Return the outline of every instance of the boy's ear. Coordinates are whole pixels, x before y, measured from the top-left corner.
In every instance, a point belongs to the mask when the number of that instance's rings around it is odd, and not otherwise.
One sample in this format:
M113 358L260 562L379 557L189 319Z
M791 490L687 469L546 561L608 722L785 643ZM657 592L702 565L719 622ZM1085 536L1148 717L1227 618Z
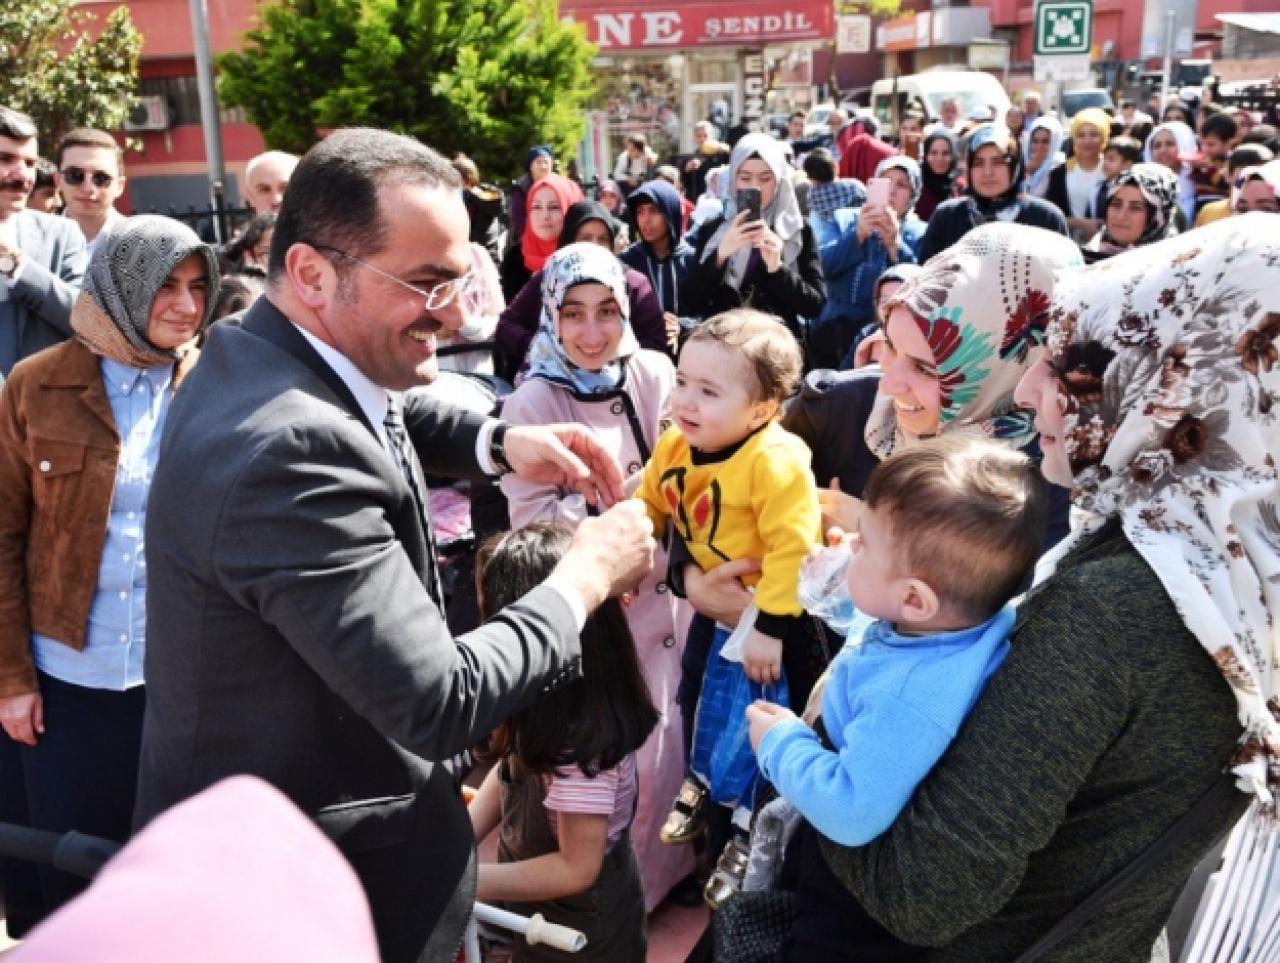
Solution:
M917 578L906 578L902 584L902 595L900 605L902 620L909 624L929 622L938 614L940 602L936 592L926 583Z
M754 402L750 422L753 431L773 418L779 408L778 402L771 400Z

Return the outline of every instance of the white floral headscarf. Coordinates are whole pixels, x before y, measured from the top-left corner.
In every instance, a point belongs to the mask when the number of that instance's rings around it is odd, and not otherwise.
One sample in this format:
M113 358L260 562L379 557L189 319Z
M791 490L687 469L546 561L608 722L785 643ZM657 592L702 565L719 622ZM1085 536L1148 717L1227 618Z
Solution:
M639 350L629 319L631 306L623 265L612 253L596 243L580 242L562 247L550 256L543 267L541 284L542 308L538 331L530 345L528 377L546 380L586 396L608 394L621 386L624 376L624 360ZM621 311L623 323L622 337L613 358L597 373L575 365L560 342L559 315L569 289L583 283L599 283L611 289Z
M1064 382L1064 443L1075 477L1074 504L1085 513L1085 524L1043 558L1036 577L1041 581L1085 534L1118 516L1127 537L1157 575L1188 628L1212 656L1235 694L1244 732L1232 766L1242 788L1257 795L1262 812L1273 812L1280 777L1280 497L1275 461L1280 440L1280 217L1251 213L1127 253L1059 279L1047 336L1050 358Z
M1081 266L1080 250L1067 238L1039 228L995 221L971 231L953 246L935 256L886 301L884 315L900 304L909 310L933 352L940 384L940 433L962 432L995 438L1020 448L1035 436L1032 412L1016 405L1012 393L1031 359L1032 350L1042 345L1056 271ZM867 446L882 459L902 448L906 440L897 425L891 396L879 394L865 430Z

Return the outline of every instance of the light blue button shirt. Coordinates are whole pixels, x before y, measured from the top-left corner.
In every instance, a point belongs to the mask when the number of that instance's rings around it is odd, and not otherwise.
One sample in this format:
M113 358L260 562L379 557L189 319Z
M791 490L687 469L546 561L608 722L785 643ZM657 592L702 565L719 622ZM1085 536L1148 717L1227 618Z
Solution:
M84 651L37 633L32 634L32 652L37 669L63 681L90 688L124 690L143 684L146 619L146 572L143 540L148 492L155 468L164 422L172 395L173 364L140 370L102 358L100 366L106 392L122 443L95 595L90 610Z

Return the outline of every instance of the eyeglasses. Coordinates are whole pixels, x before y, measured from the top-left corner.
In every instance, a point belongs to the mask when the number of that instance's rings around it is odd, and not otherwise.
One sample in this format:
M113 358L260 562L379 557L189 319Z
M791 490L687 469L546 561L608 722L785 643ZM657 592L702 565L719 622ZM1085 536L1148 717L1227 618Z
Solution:
M70 166L61 171L62 178L70 185L74 187L80 186L88 176L94 186L100 189L110 188L116 177L103 171L87 171L78 167Z
M317 250L330 252L340 256L378 275L423 298L428 311L439 311L451 304L459 296L466 297L476 289L479 276L473 269L458 277L435 285L428 291L409 284L397 277L369 264L338 248L318 243L305 242Z

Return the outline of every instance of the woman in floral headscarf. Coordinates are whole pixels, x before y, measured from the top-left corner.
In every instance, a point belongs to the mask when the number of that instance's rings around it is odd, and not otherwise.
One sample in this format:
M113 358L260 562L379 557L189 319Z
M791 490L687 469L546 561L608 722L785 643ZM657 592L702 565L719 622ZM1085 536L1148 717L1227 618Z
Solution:
M638 473L670 418L670 399L675 377L674 365L664 353L640 348L631 329L628 290L621 263L603 247L593 243L572 243L549 257L542 274L542 310L538 332L530 348L528 378L504 401L503 418L513 424L579 423L590 426L630 476ZM657 561L626 612L652 698L663 718L636 758L642 789L632 834L643 878L647 909L652 909L694 867L691 849L662 844L657 836L669 801L678 793L683 775L681 715L676 701L684 634L676 628L679 603L664 581L667 567L661 548ZM578 523L590 510L581 496L507 476L501 482L514 528L537 522Z
M968 139L965 195L943 203L933 213L920 248L919 259L921 264L954 244L975 227L993 221L1009 222L1039 227L1064 235L1068 233L1065 219L1055 207L1042 199L1024 194L1024 161L1020 145L1002 126L984 123L973 130Z
M1232 214L1242 214L1257 211L1273 214L1280 213L1280 161L1271 161L1263 165L1242 169L1235 179L1230 200Z
M75 338L32 356L15 367L0 396L0 616L0 720L8 740L22 745L21 779L3 790L21 793L25 781L32 826L60 834L74 830L124 842L130 833L143 716L147 570L142 551L148 496L171 398L197 359L196 339L211 318L219 271L213 252L187 226L163 216L143 215L127 219L98 243L70 319ZM66 872L50 869L40 872L47 908L54 909L88 884Z
M1121 252L1160 241L1177 233L1175 220L1178 209L1178 182L1172 172L1160 165L1140 163L1119 175L1108 191L1103 229L1082 247L1086 262L1093 263Z
M814 234L802 215L790 178L790 168L780 142L767 134L748 134L739 140L731 154L727 184L722 184L723 214L704 223L687 238L694 251L688 284L681 297L691 313L705 317L746 304L779 317L794 332L799 332L801 318L817 318L825 300L825 287ZM738 208L736 200L739 189L759 189L761 197L761 219L749 221L750 212Z
M1036 411L1047 478L1072 487L1082 524L1040 563L1036 586L1021 607L1009 657L980 698L944 760L921 784L911 805L883 836L861 849L823 847L832 871L868 911L899 937L952 960L1016 959L1194 808L1186 834L1051 951L1055 960L1145 961L1197 861L1250 804L1253 822L1274 811L1280 766L1280 681L1276 621L1280 614L1280 500L1275 457L1280 445L1280 349L1280 291L1270 279L1280 261L1280 225L1257 214L1224 221L1056 279L1046 350L1017 388L1016 399Z

